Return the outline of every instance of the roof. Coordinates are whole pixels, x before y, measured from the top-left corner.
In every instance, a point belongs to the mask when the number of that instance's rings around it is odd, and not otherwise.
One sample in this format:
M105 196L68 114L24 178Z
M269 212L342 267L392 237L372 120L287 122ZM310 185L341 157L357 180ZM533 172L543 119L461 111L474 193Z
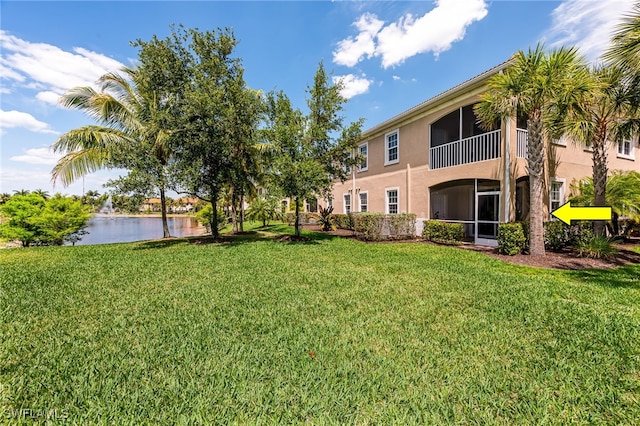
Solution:
M512 61L513 57L494 67L475 76L439 94L434 96L419 104L387 120L364 131L362 135L366 137L392 126L395 123L411 116L412 115L422 111L435 104L441 100L462 90L470 87L485 80L489 77L505 69Z

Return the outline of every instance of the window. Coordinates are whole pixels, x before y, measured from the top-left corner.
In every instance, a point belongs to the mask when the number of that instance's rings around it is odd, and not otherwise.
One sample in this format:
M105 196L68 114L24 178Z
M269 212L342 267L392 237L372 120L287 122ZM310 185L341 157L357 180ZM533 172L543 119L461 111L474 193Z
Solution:
M632 141L630 140L625 140L618 142L617 151L618 158L619 157L631 159L634 159Z
M332 197L328 197L330 198L327 198L326 203L327 201L326 205L327 203L327 208L333 207L333 201Z
M561 146L567 146L567 137L566 135L562 135L559 139L553 139L552 142L553 144Z
M552 179L551 183L550 192L550 197L549 206L550 212L552 212L559 208L564 202L564 179Z
M351 198L350 194L344 194L344 212L345 214L349 214L351 211Z
M386 214L397 214L399 211L398 206L399 208L399 191L396 187L392 189L386 189Z
M399 162L399 134L397 130L396 131L389 133L385 135L385 141L386 145L385 154L385 165L395 164Z
M362 158L362 162L360 163L358 171L362 172L368 170L368 143L365 143L359 146L359 154Z
M359 196L360 208L360 212L367 212L368 210L368 193L366 192L360 192Z

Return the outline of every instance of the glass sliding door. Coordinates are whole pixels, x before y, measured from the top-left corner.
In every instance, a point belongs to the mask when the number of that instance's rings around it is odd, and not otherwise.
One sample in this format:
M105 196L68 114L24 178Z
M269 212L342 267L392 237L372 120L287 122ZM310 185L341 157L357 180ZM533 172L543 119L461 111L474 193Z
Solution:
M497 245L497 233L499 222L500 191L492 191L490 192L478 192L476 196L477 215L476 224L476 243L486 245Z

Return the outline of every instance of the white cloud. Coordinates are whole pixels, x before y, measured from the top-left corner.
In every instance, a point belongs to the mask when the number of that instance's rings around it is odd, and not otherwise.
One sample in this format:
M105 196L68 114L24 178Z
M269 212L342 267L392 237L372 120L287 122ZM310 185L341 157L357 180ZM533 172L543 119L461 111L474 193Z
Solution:
M0 69L3 78L13 80L20 83L25 87L39 90L43 93L36 97L45 102L51 102L53 92L59 96L72 87L94 85L99 77L109 72L117 71L123 66L120 62L101 54L79 47L73 48L73 52L66 51L52 45L44 43L34 43L23 40L0 29L0 46L2 53L0 60Z
M631 10L635 0L610 0L604 1L582 0L566 0L552 11L552 26L546 33L546 40L551 46L572 45L579 47L581 52L590 60L596 60L608 46L615 27L620 21L623 15Z
M4 132L4 129L9 128L24 128L37 133L59 134L57 132L51 129L48 124L38 120L30 114L28 113L13 110L11 111L6 111L0 110L0 130Z
M337 48L333 53L335 63L341 65L354 66L364 57L380 56L384 68L401 64L407 59L418 54L432 52L436 56L449 49L454 42L462 40L469 25L484 18L488 12L485 0L438 0L432 10L420 17L416 18L410 14L401 17L398 21L386 25L373 14L363 14L353 25L361 32L355 37L350 37L339 42Z
M32 148L26 150L25 155L11 156L10 160L19 162L23 162L31 164L44 165L55 165L62 156L61 154L55 154L48 148Z
M333 52L333 59L334 63L351 67L355 66L364 56L370 57L375 54L376 47L374 39L385 23L372 14L364 13L357 21L352 24L359 30L359 34L355 38L349 37L339 42L337 50Z
M392 78L394 79L392 80L398 81L402 78L396 75L395 74Z
M341 82L343 86L340 93L344 98L349 99L357 95L362 94L368 92L370 86L373 81L366 78L364 74L360 77L353 74L349 74L341 76L336 76L332 77L333 83Z
M60 94L56 93L52 91L45 91L37 93L36 97L37 99L50 104L54 105L58 105L58 101L60 98Z

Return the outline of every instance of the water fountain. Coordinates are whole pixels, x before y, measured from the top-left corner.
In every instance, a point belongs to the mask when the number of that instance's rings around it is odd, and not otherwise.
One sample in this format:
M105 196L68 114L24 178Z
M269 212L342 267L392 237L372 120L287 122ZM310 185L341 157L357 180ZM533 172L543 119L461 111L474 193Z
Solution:
M114 219L115 218L114 213L112 202L112 198L111 193L103 205L100 209L98 213L101 216L105 216L109 218Z

